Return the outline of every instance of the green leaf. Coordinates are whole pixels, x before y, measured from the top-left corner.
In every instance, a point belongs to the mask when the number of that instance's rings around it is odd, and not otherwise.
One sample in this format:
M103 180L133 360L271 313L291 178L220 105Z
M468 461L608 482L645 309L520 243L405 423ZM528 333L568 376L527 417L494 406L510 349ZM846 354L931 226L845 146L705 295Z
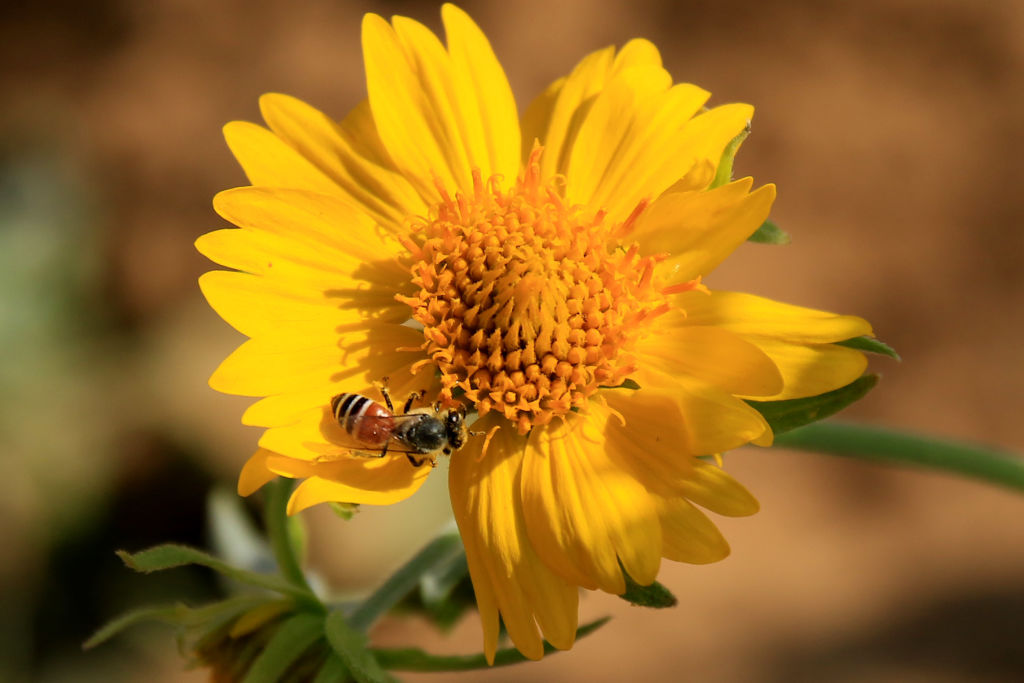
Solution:
M828 422L809 425L785 435L775 441L778 446L902 465L913 465L958 474L1024 491L1024 459L1019 455L979 445L962 443L883 428L843 423Z
M332 652L321 668L313 682L314 683L346 683L352 679L340 658Z
M835 342L837 345L886 356L898 361L902 360L898 353L891 347L885 343L875 338L867 336L860 336L837 342Z
M461 671L491 668L484 654L439 656L430 654L416 648L404 649L375 649L373 652L381 666L390 670L430 672ZM493 666L502 666L530 661L514 648L507 648L498 651L495 656ZM580 627L576 633L577 640L589 635L609 621L610 617L604 617ZM544 652L549 655L560 651L545 641Z
M455 530L440 535L425 546L411 559L391 576L349 616L349 622L354 629L365 631L382 615L402 600L419 586L422 575L431 568L449 561L452 556L462 551L461 539Z
M425 605L429 606L436 605L448 599L458 584L468 576L468 565L464 549L461 543L452 545L450 554L446 557L438 560L435 564L424 571L419 580L420 594Z
M128 612L112 620L103 626L83 644L83 649L89 649L101 644L129 627L148 621L162 623L183 628L189 628L199 626L211 621L223 621L228 620L267 600L264 596L246 595L227 599L197 608L191 608L181 602L171 605L142 607Z
M449 559L425 571L420 580L419 590L411 593L395 606L398 610L420 614L426 617L439 629L444 632L451 630L465 612L476 607L476 599L468 573L468 568L464 551L460 545Z
M734 159L740 145L746 137L750 134L751 130L749 121L745 128L735 137L730 141L723 151L715 176L709 187L711 189L721 186L731 181L733 168Z
M279 477L265 486L264 519L270 544L282 576L289 582L307 593L311 591L301 566L300 558L303 554L305 533L301 518L297 516L289 517L287 513L287 505L294 482L290 479Z
M865 396L877 384L879 375L868 374L841 388L817 396L779 401L745 401L763 415L776 436L832 415Z
M334 652L339 656L347 669L359 683L389 683L397 681L384 671L367 646L367 638L365 634L349 625L341 611L334 611L329 614L325 623L325 632L329 643Z
M268 589L280 593L294 596L307 601L313 596L308 591L276 576L261 574L236 568L206 553L191 547L173 544L165 544L132 554L122 550L116 553L129 568L142 573L149 573L194 564L207 567L239 582Z
M448 596L442 600L428 604L424 604L422 608L427 617L442 631L447 631L452 629L466 612L477 609L476 597L470 579L467 575L457 583Z
M678 602L675 596L663 585L656 581L649 585L645 586L639 584L634 580L623 570L627 590L619 597L637 606L653 608L666 608L676 606Z
M340 518L346 521L350 521L360 509L359 504L355 503L331 502L329 504L330 509Z
M285 672L316 642L324 636L324 616L306 613L296 615L282 622L260 654L255 658L242 683L276 683L282 679Z
M145 607L132 610L112 620L103 626L83 644L83 649L90 649L105 642L122 631L139 623L150 621L178 625L183 611L189 609L180 603L176 605Z
M476 601L468 575L468 566L464 550L460 543L449 556L424 572L419 581L419 604L414 600L406 600L403 607L420 608L442 631L452 628L462 614L468 609L475 606Z
M758 229L746 239L749 241L757 243L779 245L785 245L790 243L791 239L790 235L777 226L779 225L767 218Z

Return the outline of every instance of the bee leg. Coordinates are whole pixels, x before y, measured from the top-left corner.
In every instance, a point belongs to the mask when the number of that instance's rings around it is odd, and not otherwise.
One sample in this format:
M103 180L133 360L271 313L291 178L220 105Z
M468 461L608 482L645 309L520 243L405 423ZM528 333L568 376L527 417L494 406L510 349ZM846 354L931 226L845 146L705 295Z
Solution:
M413 392L408 398L405 403L403 409L402 413L407 414L415 401L421 399L425 392Z
M418 460L414 458L412 454L407 453L406 455L409 461L414 467L418 467L422 466L425 460Z
M381 458L385 457L388 450L389 444L391 442L385 442L385 443L380 453L377 457Z
M387 389L387 378L385 377L382 381L380 391L389 411L394 413L394 407Z

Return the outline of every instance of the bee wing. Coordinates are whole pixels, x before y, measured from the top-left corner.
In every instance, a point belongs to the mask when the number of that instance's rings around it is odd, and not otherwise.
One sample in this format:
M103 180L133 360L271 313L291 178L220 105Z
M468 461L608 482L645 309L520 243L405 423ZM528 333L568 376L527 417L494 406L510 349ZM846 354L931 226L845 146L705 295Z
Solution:
M420 420L430 416L425 413L417 413L413 412L404 414L391 416L397 425L401 423L401 422L413 420Z
M316 460L321 462L333 460L350 455L379 457L383 447L377 447L369 446L355 438L345 430L339 428L331 430L330 438L331 444L322 448L323 453ZM420 451L412 448L394 436L388 441L387 454L414 454L423 455ZM395 415L390 418L396 426L404 422L422 419L425 415L420 412L400 415Z

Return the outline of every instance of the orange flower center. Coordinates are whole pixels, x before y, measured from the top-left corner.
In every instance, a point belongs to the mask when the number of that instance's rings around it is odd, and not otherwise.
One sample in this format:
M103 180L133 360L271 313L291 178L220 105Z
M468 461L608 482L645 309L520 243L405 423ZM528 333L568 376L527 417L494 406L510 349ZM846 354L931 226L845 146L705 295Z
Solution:
M496 178L487 183L475 172L473 196L457 194L454 200L442 190L442 199L416 227L407 245L413 260L412 281L419 289L418 295L401 299L413 308L412 318L423 325L425 351L441 372L443 401L451 402L458 387L482 415L497 409L523 433L581 405L601 386L617 386L636 368L628 349L645 321L668 308L651 280L657 257L640 257L636 243L623 244L614 236L624 234L646 204L642 203L624 224L608 225L603 213L565 204L553 181L540 181L538 148L532 155L520 180L508 191L499 190Z

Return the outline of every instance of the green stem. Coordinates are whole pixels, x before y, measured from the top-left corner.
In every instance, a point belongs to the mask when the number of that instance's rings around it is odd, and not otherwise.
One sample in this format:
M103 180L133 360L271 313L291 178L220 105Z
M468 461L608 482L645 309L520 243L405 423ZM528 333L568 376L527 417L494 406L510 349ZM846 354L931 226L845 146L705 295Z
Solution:
M775 440L775 446L892 463L916 465L960 474L1024 491L1024 458L1011 453L977 445L952 442L889 429L837 422L817 422L778 436Z
M265 485L265 501L264 518L272 550L281 573L288 581L309 591L310 587L302 570L296 554L297 545L293 536L287 513L287 505L293 483L291 479L280 477Z
M461 549L461 540L456 530L452 528L443 532L429 543L389 578L363 602L354 611L347 620L352 628L365 632L381 616L416 588L425 572Z

